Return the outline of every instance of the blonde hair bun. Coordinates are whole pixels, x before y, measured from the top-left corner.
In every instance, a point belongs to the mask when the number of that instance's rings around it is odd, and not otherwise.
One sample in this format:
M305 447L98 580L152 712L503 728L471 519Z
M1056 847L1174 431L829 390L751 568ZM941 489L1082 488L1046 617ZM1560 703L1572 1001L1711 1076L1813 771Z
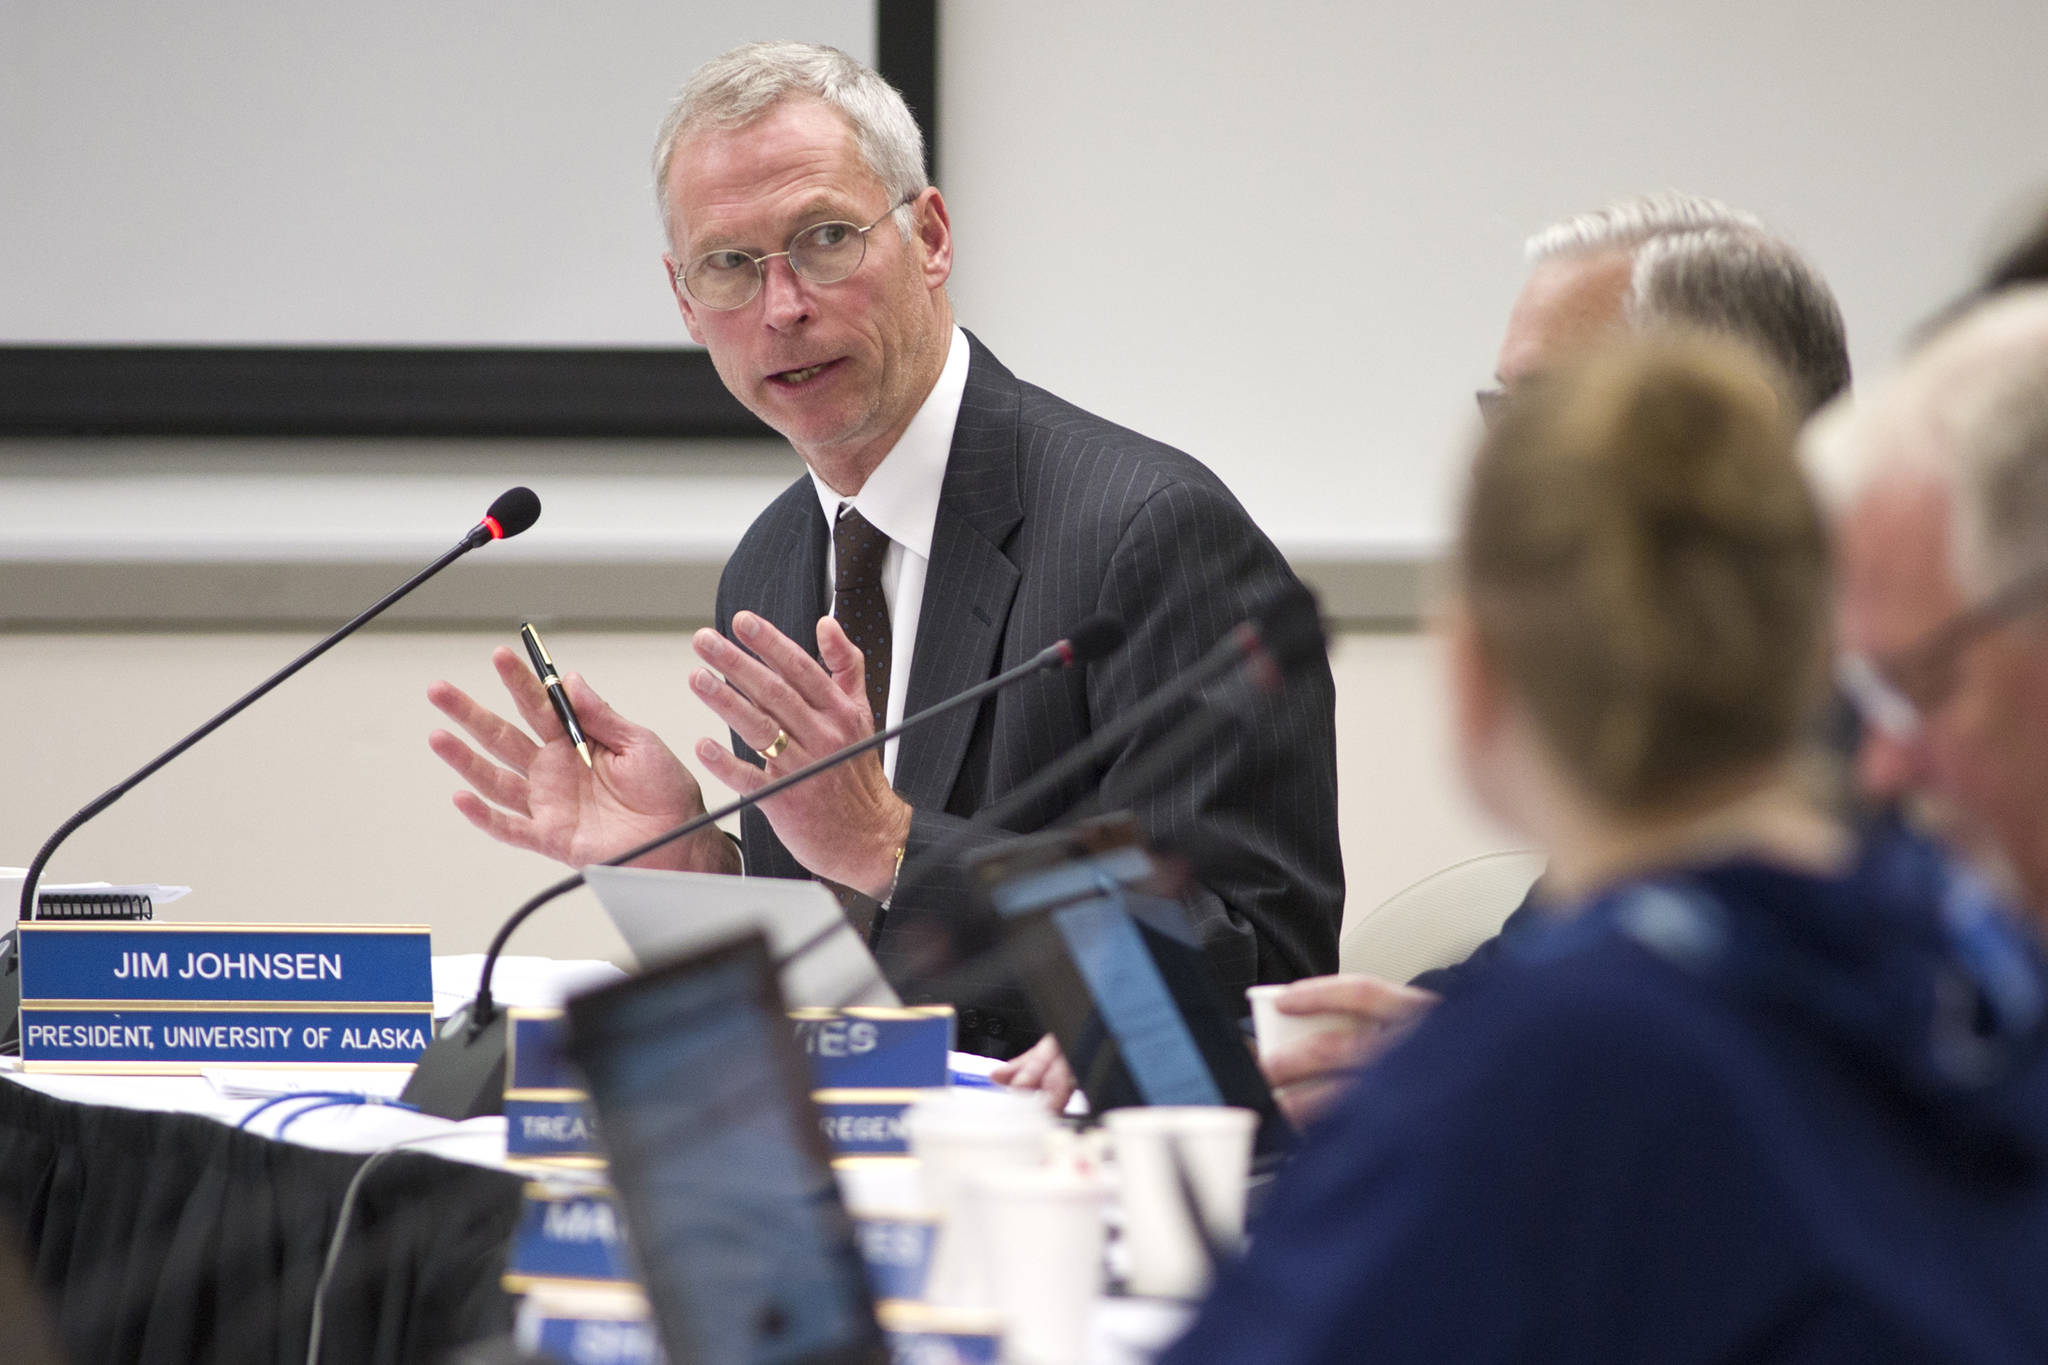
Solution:
M1458 570L1487 655L1527 703L1559 757L1593 796L1615 806L1673 804L1790 748L1820 696L1826 650L1827 548L1820 515L1794 457L1795 409L1765 362L1735 343L1704 336L1665 335L1594 350L1560 372L1524 386L1477 452L1463 522Z

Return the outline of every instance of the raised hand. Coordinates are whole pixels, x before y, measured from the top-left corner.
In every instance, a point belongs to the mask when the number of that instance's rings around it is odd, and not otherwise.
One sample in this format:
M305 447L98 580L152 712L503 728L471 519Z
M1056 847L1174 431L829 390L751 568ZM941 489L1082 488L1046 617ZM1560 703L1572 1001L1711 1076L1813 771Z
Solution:
M451 684L437 681L427 690L430 702L471 737L475 747L443 729L429 735L429 747L465 780L471 789L455 793L454 805L471 823L501 842L538 852L573 866L599 862L700 814L705 808L697 781L654 732L624 719L574 673L563 679L592 750L593 766L587 768L562 729L539 682L512 649L500 647L491 660L527 730L488 709ZM730 841L713 829L646 856L638 865L737 873L740 861Z
M694 754L713 777L742 794L873 733L862 655L831 616L818 621L817 638L822 665L763 618L749 611L736 614L732 628L743 649L711 630L699 630L692 643L707 667L691 673L692 690L745 742L769 758L758 768L708 740L700 741ZM878 751L871 751L763 802L760 807L793 857L812 873L878 898L886 897L895 878L897 854L908 838L912 809L889 786Z

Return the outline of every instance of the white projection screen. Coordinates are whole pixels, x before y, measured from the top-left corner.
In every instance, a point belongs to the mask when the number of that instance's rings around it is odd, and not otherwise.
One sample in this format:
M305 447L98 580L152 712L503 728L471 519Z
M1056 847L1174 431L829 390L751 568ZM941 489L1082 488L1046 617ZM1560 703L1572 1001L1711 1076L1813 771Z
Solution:
M934 0L749 0L608 0L598 7L474 0L320 6L245 0L191 0L173 5L0 0L0 391L0 435L723 436L763 434L684 335L663 277L648 151L676 84L703 59L748 39L795 36L836 45L897 79L930 125Z
M610 0L598 8L520 0L362 0L340 5L278 4L271 0L183 0L175 4L0 0L0 340L11 344L438 345L679 345L686 341L662 286L647 151L674 85L701 59L749 38L801 33L874 60L875 7L843 0Z

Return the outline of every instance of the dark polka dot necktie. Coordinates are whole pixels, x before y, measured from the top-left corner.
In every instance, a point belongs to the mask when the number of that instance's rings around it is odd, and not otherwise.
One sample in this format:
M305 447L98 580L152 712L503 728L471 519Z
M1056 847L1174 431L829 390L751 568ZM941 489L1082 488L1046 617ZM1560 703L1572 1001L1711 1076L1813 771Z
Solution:
M842 503L834 528L835 573L834 614L850 640L864 655L867 696L877 731L885 727L891 674L892 636L888 607L882 584L882 567L891 540L850 505Z

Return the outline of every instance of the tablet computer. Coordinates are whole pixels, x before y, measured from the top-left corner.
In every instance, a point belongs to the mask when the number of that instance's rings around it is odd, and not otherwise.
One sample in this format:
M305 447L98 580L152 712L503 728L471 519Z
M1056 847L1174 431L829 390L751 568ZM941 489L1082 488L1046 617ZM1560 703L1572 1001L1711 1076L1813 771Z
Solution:
M842 1205L822 1130L808 1097L809 1071L793 1040L766 938L756 932L702 950L569 1002L569 1054L586 1078L635 1258L664 1350L672 1365L773 1362L777 1365L881 1365L889 1359L850 1218Z
M1248 1108L1261 1115L1255 1150L1262 1156L1278 1155L1294 1138L1206 961L1180 901L1174 869L1157 860L1140 841L1131 818L1121 814L1052 833L1021 838L977 854L969 861L978 887L1001 921L1006 955L1039 1015L1056 1035L1093 1112L1137 1105L1227 1105Z

